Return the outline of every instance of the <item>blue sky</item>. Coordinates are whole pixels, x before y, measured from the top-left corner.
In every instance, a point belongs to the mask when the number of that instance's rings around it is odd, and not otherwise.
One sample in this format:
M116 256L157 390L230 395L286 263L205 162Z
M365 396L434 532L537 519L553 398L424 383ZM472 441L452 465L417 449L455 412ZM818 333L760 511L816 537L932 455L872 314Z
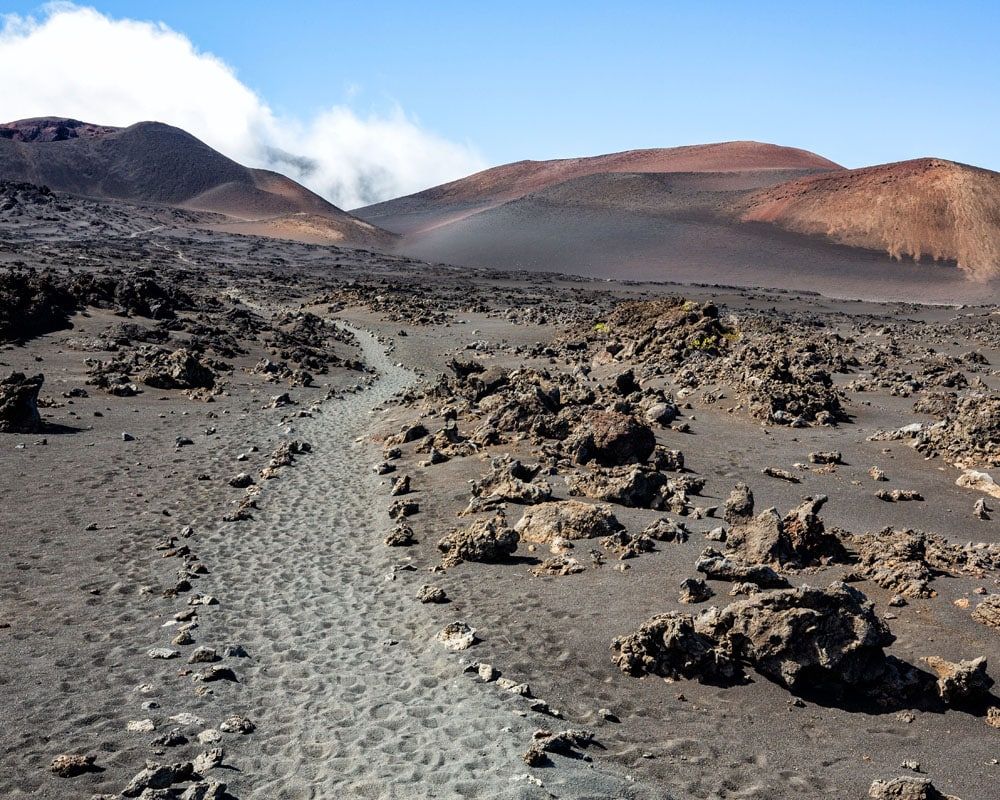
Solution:
M225 63L280 116L308 118L331 106L346 106L363 115L399 107L424 130L475 149L486 163L592 154L628 149L736 139L756 139L807 148L851 167L932 154L1000 170L1000 2L910 3L720 2L716 3L474 2L239 2L182 0L168 3L104 2L87 3L110 17L161 21ZM38 2L6 2L4 12L38 13Z

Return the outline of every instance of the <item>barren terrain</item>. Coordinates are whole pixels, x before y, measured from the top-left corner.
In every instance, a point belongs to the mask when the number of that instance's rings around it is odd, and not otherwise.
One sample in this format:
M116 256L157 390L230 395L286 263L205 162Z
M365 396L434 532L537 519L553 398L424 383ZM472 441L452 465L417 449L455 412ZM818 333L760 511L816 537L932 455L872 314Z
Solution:
M908 299L916 291L928 302L958 302L995 296L1000 275L1000 175L992 171L932 158L848 170L807 151L749 142L733 142L662 150L632 151L589 158L507 164L414 194L355 210L355 215L402 236L389 245L397 252L425 260L502 269L565 272L593 277L708 282L760 287L814 289L834 296Z
M0 124L0 179L32 183L74 195L106 201L115 200L222 214L221 223L259 225L258 233L299 240L302 215L314 220L306 241L340 242L345 240L364 245L387 245L393 238L390 234L356 218L283 175L266 170L248 168L228 158L181 129L156 122L141 122L123 129L57 118L44 118Z
M934 260L952 261L975 280L996 279L1000 273L1000 173L937 159L917 160L806 178L761 191L750 198L744 220L771 223L802 233L821 235L840 243L884 251L897 260L908 257L918 262L924 255Z
M0 215L0 543L2 764L0 794L11 797L736 798L953 797L989 800L998 781L1000 618L1000 456L1000 319L982 284L915 277L909 297L943 286L966 306L835 299L813 292L710 285L712 274L683 273L696 286L445 266L403 256L215 231L205 212L84 199L6 183ZM708 215L728 179L619 175L619 191L641 206L643 189L694 194ZM840 273L844 295L904 296L873 259L869 284ZM582 190L559 198L583 230L594 202ZM700 220L707 264L723 228ZM806 239L787 233L787 258L816 253Z

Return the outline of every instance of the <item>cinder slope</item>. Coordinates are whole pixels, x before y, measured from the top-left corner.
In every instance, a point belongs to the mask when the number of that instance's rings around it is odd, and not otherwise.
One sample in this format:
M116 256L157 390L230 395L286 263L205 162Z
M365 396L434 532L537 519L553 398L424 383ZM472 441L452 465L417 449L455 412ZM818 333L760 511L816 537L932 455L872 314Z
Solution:
M615 212L629 212L658 215L681 213L709 213L731 218L734 205L751 192L815 174L817 170L799 169L766 169L722 172L648 172L640 173L618 172L587 175L553 185L515 200L510 204L527 203L546 204L563 208L582 208Z
M756 192L750 199L741 219L746 221L771 223L794 232L824 236L834 242L887 252L893 258L929 256L936 260L954 261L973 279L986 280L1000 276L1000 173L939 159L926 158L860 169L815 175Z
M905 300L918 297L928 302L977 302L996 296L1000 281L983 284L967 280L968 273L955 268L954 262L898 264L881 248L852 246L771 225L740 222L751 198L777 183L799 183L803 170L717 173L620 173L583 176L443 225L405 235L397 244L398 252L421 260L487 268L570 273L605 278L706 283L819 291L832 296Z
M757 142L740 141L660 149L635 150L591 157L540 161L522 161L496 167L410 195L357 209L352 213L399 234L426 230L461 219L475 213L576 178L603 173L642 173L761 172L771 170L827 170L842 169L839 165L808 151Z
M46 185L54 190L88 197L173 206L224 214L240 221L269 221L277 237L283 229L294 233L294 226L282 226L277 218L305 214L324 219L322 229L328 232L328 241L356 242L372 246L391 241L392 236L370 224L361 221L283 175L240 165L181 129L155 122L142 122L122 129L57 118L41 118L0 125L0 178Z
M233 219L204 226L214 230L315 244L329 244L344 243L379 249L384 248L389 240L395 240L392 235L362 220L353 219L350 226L328 216L303 212L296 212L278 216L252 220Z

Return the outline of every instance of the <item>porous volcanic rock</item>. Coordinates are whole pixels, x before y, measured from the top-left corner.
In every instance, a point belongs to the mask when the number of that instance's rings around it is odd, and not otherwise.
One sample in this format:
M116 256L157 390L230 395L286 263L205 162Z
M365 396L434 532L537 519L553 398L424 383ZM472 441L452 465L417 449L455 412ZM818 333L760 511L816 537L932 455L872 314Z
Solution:
M499 512L492 517L474 521L468 528L453 531L440 539L437 548L443 553L442 562L445 567L454 566L464 561L473 561L486 562L499 560L511 555L516 551L519 540L519 532L509 527L503 514Z
M580 431L568 445L577 463L584 464L595 461L602 466L608 467L646 462L653 452L656 442L652 429L632 416L614 411L593 411L585 414L580 426Z
M986 597L977 607L972 614L973 619L1000 632L1000 594L991 594Z
M895 638L863 593L843 583L836 583L825 589L807 587L762 592L737 601L718 612L709 611L702 622L711 637L730 658L750 666L757 672L793 690L815 683L840 682L849 685L865 684L880 675L885 657L883 651Z
M741 482L736 485L726 500L724 512L724 519L731 524L747 521L752 518L754 510L754 496L749 486Z
M636 465L605 469L596 469L589 473L583 473L567 477L566 481L571 495L580 496L637 508L663 508L665 501L664 489L668 482L666 477L659 471Z
M527 465L507 455L492 458L489 472L481 478L471 482L472 501L465 513L471 513L491 509L502 503L509 502L524 504L536 504L550 500L552 493L551 485L543 481L534 482L540 469L539 465Z
M711 579L736 583L751 583L763 588L774 588L785 587L789 584L786 579L780 576L770 565L747 563L739 559L729 558L713 548L706 548L701 554L695 565L696 570L704 574Z
M569 500L546 503L527 509L514 528L523 541L542 544L548 544L559 538L570 540L595 538L607 536L624 529L609 506L585 503L578 501Z
M697 616L673 611L650 619L635 632L612 641L613 660L623 672L634 675L653 674L671 678L696 677L710 681L738 676L744 666L793 691L830 684L854 686L878 682L886 674L884 649L895 640L864 594L840 582L822 590L806 586L757 593L721 609L711 608Z
M178 389L211 388L215 385L215 376L212 370L203 364L192 351L183 348L170 353L161 353L150 363L141 379L146 385L162 389Z
M885 528L877 532L856 535L846 540L847 544L857 552L858 558L849 579L867 579L904 597L931 597L936 593L931 585L937 575L960 573L978 575L1000 567L1000 545L982 543L952 544L941 536L910 529L900 530Z
M38 409L38 395L45 378L42 374L29 377L19 372L13 372L8 376L0 381L0 432L15 433L37 433L42 427L42 421Z
M822 560L845 560L846 554L840 541L835 535L828 533L818 513L827 500L826 496L821 495L814 498L806 498L802 504L781 518L774 509L766 510L748 522L734 525L727 535L726 548L728 554L748 563L803 567L816 564Z
M941 699L950 704L978 700L987 696L994 683L993 679L987 674L987 659L984 657L956 662L952 662L939 657L932 656L923 659L938 677L937 689Z
M939 423L925 427L915 436L914 447L926 455L941 455L946 461L961 467L1000 467L1000 394L992 392L970 394L958 400Z
M929 779L904 776L889 780L874 780L869 791L869 797L875 800L959 800L959 798L941 793Z

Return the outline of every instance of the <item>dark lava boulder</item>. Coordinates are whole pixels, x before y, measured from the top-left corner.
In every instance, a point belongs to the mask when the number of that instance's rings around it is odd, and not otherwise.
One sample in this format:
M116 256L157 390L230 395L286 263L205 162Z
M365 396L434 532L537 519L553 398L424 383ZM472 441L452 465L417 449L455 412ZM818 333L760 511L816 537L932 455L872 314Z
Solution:
M42 427L42 421L38 409L38 395L45 378L41 373L30 378L19 372L13 372L0 382L0 432L19 433L31 433L39 431Z
M152 270L140 270L128 273L108 272L75 274L69 280L69 289L80 305L89 305L97 307L114 309L127 315L144 317L159 320L170 320L176 318L176 311L182 309L193 309L194 300L174 283L156 281L157 274Z
M76 312L78 305L73 295L62 284L54 273L31 270L14 270L9 272L0 273L0 340L21 341L53 331L69 327L69 317Z
M585 464L593 460L602 466L609 467L644 462L648 460L656 445L655 436L651 428L629 415L614 411L595 411L585 414L580 422L578 431L570 443L570 450L578 463Z
M183 348L168 354L159 354L142 375L142 381L147 385L162 389L178 389L213 388L216 376L210 368L201 363L193 352Z

